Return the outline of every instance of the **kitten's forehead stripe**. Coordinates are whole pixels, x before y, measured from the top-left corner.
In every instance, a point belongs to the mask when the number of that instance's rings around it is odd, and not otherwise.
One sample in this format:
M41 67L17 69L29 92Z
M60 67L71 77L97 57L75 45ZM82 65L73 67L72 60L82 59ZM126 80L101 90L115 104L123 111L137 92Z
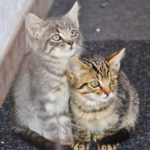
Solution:
M97 62L97 58L95 61L96 64L98 69L99 69L99 72L102 76L102 78L107 78L108 76L109 68L105 60L103 59L105 58L100 57L100 58Z
M72 28L69 26L70 25L65 22L58 22L58 26L59 32L62 30L70 30Z
M72 28L76 28L76 27L72 22L71 20L65 20L67 19L64 20L60 18L61 19L55 19L57 20L53 19L50 19L48 22L48 23L50 27L50 31L52 27L56 30L55 31L59 33L65 31L65 32L71 30Z
M92 65L93 69L98 73L99 71L96 64L92 61L88 60L84 58L83 57L83 62L84 60L86 64L87 61L87 63Z
M91 59L89 59L89 60L84 58L82 59L85 63L90 64L91 64L94 70L99 74L101 74L99 75L103 78L108 78L110 75L109 71L109 67L106 61L103 57L95 57Z

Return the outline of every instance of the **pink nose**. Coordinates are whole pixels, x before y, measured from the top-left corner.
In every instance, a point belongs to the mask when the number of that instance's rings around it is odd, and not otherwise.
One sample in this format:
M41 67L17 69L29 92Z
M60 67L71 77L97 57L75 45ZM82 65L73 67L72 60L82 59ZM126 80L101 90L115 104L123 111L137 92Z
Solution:
M110 94L111 90L109 87L102 87L103 92L108 96Z

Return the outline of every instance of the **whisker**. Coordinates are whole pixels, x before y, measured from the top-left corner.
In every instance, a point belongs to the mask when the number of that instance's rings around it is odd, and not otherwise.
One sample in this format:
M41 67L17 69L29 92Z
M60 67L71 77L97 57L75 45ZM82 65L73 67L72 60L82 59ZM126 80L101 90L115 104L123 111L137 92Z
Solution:
M114 95L114 99L119 105L123 106L123 103L115 96Z

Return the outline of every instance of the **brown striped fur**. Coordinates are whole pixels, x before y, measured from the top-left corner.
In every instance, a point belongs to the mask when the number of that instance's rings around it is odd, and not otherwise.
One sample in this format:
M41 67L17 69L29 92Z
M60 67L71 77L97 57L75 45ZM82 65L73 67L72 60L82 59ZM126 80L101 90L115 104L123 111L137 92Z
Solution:
M75 139L76 142L81 144L88 143L92 140L96 142L99 142L105 138L115 134L124 128L130 132L133 128L134 129L138 114L139 110L139 99L138 94L134 87L130 83L125 73L120 70L120 62L124 55L125 49L120 50L122 51L118 51L110 55L106 59L99 56L88 59L82 58L84 59L72 58L70 61L70 65L68 69L68 76L70 83L71 91L70 106L70 110L72 114L73 123L74 129L73 127ZM85 145L83 149L88 149ZM73 148L76 150L79 148Z

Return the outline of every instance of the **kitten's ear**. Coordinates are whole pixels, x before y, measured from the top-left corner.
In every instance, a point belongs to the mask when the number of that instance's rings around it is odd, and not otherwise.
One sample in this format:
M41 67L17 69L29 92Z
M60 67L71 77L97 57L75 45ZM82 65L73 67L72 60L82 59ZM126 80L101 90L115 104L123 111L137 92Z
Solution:
M115 52L107 57L106 58L108 62L110 67L117 71L119 71L120 67L120 65L121 61L125 54L125 50L127 49L123 48L122 50Z
M27 30L30 35L31 36L36 39L41 39L42 36L45 32L47 28L47 24L46 22L35 15L31 13L30 13L26 16L25 21L25 25Z
M70 79L73 79L76 75L76 77L80 75L89 69L89 66L88 66L81 61L76 57L72 57L71 59L70 57L69 64L67 71L67 75L68 75Z
M77 26L78 28L79 26L78 16L80 7L78 1L76 1L73 6L70 10L65 16L66 16L73 20Z

